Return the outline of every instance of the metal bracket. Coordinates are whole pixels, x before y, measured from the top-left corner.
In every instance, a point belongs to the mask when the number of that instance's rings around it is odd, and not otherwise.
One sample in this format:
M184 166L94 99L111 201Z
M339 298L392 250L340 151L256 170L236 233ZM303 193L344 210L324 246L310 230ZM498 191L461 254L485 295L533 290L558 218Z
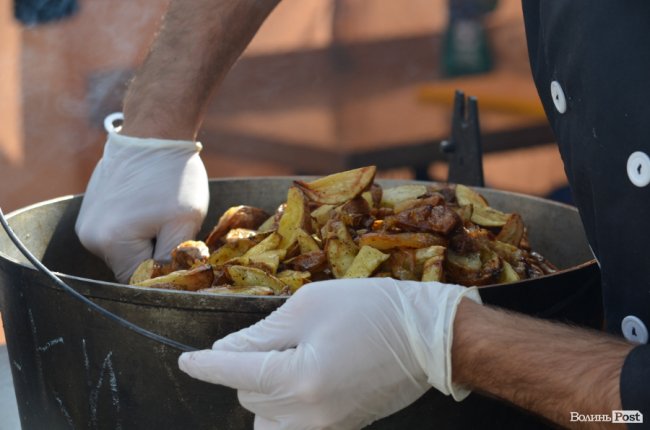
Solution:
M455 94L452 123L451 139L441 142L441 151L448 155L449 164L448 183L458 183L471 186L484 186L484 179L482 161L482 147L481 142L477 99L471 96L466 100L464 92L457 90Z

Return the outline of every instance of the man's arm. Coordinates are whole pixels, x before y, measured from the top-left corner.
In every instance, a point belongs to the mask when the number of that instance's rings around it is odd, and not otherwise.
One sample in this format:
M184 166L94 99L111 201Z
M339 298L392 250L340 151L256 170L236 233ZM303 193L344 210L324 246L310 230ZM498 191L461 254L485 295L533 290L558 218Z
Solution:
M564 426L576 426L580 423L570 423L570 412L575 411L581 414L611 414L612 410L621 409L621 399L619 385L621 371L625 358L634 346L619 339L600 333L536 319L476 304L464 299L459 306L454 325L454 338L452 350L453 377L455 382L491 394L534 412ZM596 423L587 423L592 429Z
M125 123L122 134L135 137L193 140L202 121L205 109L213 93L279 0L172 0L160 31L143 65L128 89L124 104Z
M177 244L195 237L207 212L209 199L208 176L199 155L201 146L194 141L205 110L214 91L279 0L172 0L160 32L148 56L130 86L124 102L125 123L121 134L110 131L102 159L98 164L88 185L76 225L77 234L86 248L103 259L111 268L119 281L126 282L139 263L145 259L168 260L170 252Z

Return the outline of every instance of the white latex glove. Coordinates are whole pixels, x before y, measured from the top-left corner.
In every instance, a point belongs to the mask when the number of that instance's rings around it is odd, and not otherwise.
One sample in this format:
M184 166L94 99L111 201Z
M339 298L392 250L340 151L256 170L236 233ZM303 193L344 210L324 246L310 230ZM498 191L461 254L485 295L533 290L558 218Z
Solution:
M94 170L85 194L75 228L83 245L93 253L103 258L121 282L126 282L137 266L145 259L169 260L171 250L183 241L194 238L199 229L206 214L209 201L209 195L207 174L199 155L201 144L197 142L126 137L110 130L102 158Z
M195 378L237 389L241 405L256 414L255 425L256 430L277 429L357 429L403 408L416 400L432 386L459 401L466 397L470 392L454 385L451 376L451 352L453 325L457 306L463 296L481 303L477 289L446 284L399 281L388 278L365 279L345 279L312 283L303 287L282 306L267 318L248 328L232 334L214 343L213 349L182 354L179 359L179 368Z

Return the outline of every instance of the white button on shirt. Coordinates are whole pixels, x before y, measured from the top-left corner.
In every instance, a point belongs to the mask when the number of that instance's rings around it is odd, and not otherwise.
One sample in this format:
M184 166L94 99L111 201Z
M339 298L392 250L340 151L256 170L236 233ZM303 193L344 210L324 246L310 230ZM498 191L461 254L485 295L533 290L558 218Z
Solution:
M558 81L552 81L550 89L553 102L557 111L561 114L565 113L567 108L566 99L563 90L561 86Z
M646 187L650 182L650 157L645 153L640 151L636 151L629 156L627 163L627 173L630 180L636 187Z
M640 319L635 316L630 315L623 318L621 326L622 332L626 340L636 343L641 344L646 344L648 341L648 331L644 323Z

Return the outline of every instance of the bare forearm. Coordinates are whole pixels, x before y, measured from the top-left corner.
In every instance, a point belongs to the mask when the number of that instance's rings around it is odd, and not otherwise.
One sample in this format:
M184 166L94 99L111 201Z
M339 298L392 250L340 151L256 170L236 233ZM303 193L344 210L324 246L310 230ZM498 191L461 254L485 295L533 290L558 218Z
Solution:
M194 139L204 115L205 109L215 90L279 0L172 0L159 33L144 63L129 87L124 103L124 133L132 136L174 139Z
M599 333L531 318L486 307L464 300L459 307L455 322L452 355L454 381L480 391L486 392L537 413L559 424L569 427L580 423L570 423L570 412L575 411L584 414L608 414L615 409L621 409L619 382L621 369L626 356L633 346L619 339ZM592 429L595 423L589 423Z

